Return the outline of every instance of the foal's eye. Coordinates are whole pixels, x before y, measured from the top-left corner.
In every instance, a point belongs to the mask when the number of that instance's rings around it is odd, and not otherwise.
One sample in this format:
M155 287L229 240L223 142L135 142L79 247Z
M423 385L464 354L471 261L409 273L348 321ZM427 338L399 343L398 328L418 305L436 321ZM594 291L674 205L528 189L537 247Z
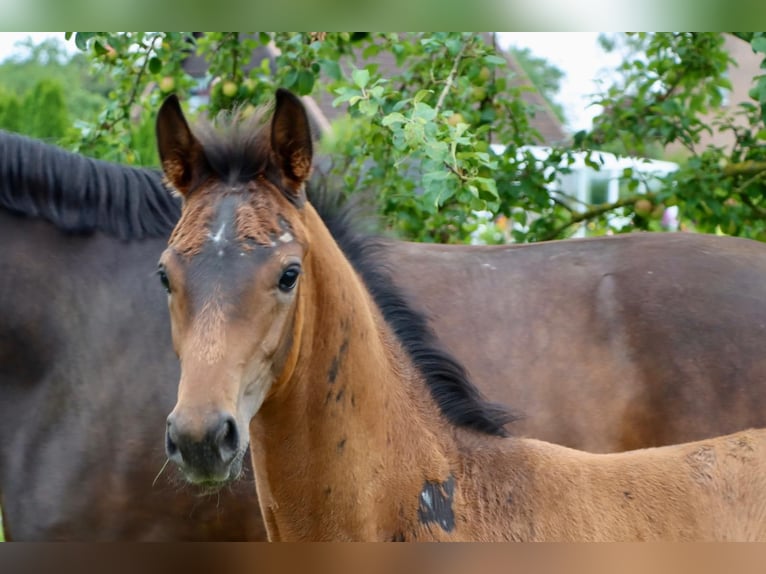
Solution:
M278 284L279 289L283 292L289 292L294 288L296 284L301 271L300 265L294 264L289 266L285 269L280 277Z
M160 267L157 272L161 283L166 292L169 293L171 292L169 279L165 270L163 267Z

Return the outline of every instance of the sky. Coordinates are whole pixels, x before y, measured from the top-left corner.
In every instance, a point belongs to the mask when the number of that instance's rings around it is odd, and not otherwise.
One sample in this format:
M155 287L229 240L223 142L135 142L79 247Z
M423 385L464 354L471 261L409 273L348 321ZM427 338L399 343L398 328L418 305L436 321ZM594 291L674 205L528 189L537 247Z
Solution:
M0 32L0 61L13 54L19 51L15 46L16 43L30 37L37 43L49 37L55 37L64 42L64 32ZM71 46L72 52L76 49L72 41L67 44Z
M589 95L597 91L598 85L595 80L599 75L603 76L605 70L616 67L619 57L614 54L607 54L599 46L597 42L598 33L579 32L504 32L499 35L501 45L505 47L512 45L529 48L535 55L543 57L563 70L566 75L561 84L561 89L557 99L564 106L568 127L573 131L590 128L592 118L600 111L596 106L589 106ZM30 36L37 42L47 37L57 37L63 41L63 33L37 32L30 33L20 32L0 32L0 61L17 51L14 47L15 43ZM77 50L71 40L68 44L73 52Z
M557 98L564 108L569 128L575 131L590 128L592 119L600 110L598 106L590 106L590 95L599 91L597 78L608 79L608 71L616 68L620 61L619 55L605 53L597 43L598 33L582 32L505 32L499 34L499 44L504 47L512 45L529 48L533 54L545 58L567 74L561 83L561 88Z

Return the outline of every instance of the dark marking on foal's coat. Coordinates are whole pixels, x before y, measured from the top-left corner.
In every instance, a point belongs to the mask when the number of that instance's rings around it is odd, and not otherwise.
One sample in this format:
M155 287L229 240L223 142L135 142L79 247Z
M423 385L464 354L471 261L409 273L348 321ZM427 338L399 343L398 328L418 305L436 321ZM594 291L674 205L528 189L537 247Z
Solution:
M328 371L328 384L334 384L340 367L347 351L349 342L348 338L345 338L337 354L333 359L331 363L330 367Z
M455 526L455 519L453 505L454 500L455 480L454 476L450 475L444 483L427 481L424 486L420 494L419 500L418 519L423 524L437 523L445 532L451 532Z

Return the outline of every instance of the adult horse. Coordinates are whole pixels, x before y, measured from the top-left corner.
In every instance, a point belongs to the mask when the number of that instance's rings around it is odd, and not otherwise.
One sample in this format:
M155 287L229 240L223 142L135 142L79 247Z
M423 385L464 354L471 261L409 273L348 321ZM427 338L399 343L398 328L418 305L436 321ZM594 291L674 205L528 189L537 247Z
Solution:
M177 376L177 367L168 338L168 322L158 313L146 313L147 309L163 309L164 298L160 290L146 285L169 232L178 217L178 207L154 172L132 169L88 159L21 137L3 133L0 139L1 182L0 195L0 323L0 491L6 537L19 540L239 540L263 538L264 533L252 487L241 483L212 497L201 497L193 490L181 488L168 471L156 478L166 459L161 448L151 448L163 434L165 410L173 404L176 389L162 381Z
M744 540L766 541L766 430L748 431L700 442L620 453L594 455L531 439L506 437L504 425L513 418L501 407L485 403L456 360L441 349L425 320L380 269L376 253L342 227L330 232L304 192L313 159L308 117L298 97L278 89L273 117L265 124L231 122L223 136L209 129L192 134L174 95L164 102L157 119L159 152L167 178L184 198L182 215L159 262L159 276L168 296L173 343L181 364L178 400L168 419L165 450L191 482L214 487L237 478L250 445L260 505L270 540L445 540Z
M157 442L176 394L177 361L171 350L164 293L144 281L155 270L149 261L160 255L179 212L156 173L92 160L22 137L0 133L0 400L0 494L7 534L14 539L251 539L263 535L254 495L245 485L208 499L172 485L166 471L152 484L165 459ZM514 432L588 450L609 451L695 440L764 424L766 365L760 349L765 323L766 247L752 241L687 234L634 234L625 237L501 247L462 247L386 242L379 254L389 265L395 280L429 315L440 340L463 362L480 388L491 398L514 406L523 417L514 424Z

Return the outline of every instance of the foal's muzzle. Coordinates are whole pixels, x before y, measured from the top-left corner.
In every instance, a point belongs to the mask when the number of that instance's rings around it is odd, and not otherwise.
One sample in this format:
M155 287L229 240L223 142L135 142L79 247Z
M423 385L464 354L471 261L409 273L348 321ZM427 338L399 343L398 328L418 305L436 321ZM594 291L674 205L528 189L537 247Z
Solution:
M179 465L189 482L202 484L221 483L236 478L241 471L242 457L240 453L240 439L236 421L231 415L219 414L209 417L207 424L193 426L173 412L167 419L166 440L166 451L168 459Z

